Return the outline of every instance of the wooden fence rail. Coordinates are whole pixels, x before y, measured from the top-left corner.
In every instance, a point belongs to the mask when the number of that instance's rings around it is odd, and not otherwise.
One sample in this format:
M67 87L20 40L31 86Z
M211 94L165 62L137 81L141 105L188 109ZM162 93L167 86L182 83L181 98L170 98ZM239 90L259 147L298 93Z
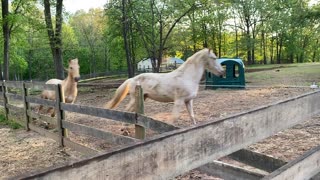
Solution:
M143 115L139 113L123 112L119 111L74 104L67 104L63 102L61 89L60 85L45 84L38 82L27 82L7 81L5 82L0 82L0 86L2 86L1 96L4 102L0 104L4 108L7 119L9 114L11 118L13 112L18 112L24 116L22 125L28 130L30 129L55 140L62 146L70 146L81 152L88 153L90 150L91 154L96 151L79 144L72 142L67 138L67 130L102 139L118 144L125 144L140 141L137 139L121 135L117 135L107 131L67 121L64 115L66 111L103 118L126 123L133 124L140 127L150 129L160 133L173 130L178 128ZM56 111L56 116L55 118L40 114L31 109L30 103L46 106L54 107ZM49 100L30 95L32 91L36 90L40 91L45 90L51 90L56 92L56 100ZM48 123L56 126L58 133L54 133L36 126L31 122L33 118L39 119ZM18 100L22 106L17 105ZM138 129L135 133L140 133ZM141 105L139 106L143 106L143 100Z
M62 121L62 124L63 128L69 129L69 130L77 132L83 134L95 137L109 141L114 142L118 144L124 144L137 141L138 140L127 136L117 135L107 131L94 128L90 127L84 125L66 121Z
M122 147L110 152L105 152L93 157L90 157L67 165L44 170L25 175L22 179L111 179L171 179L190 170L212 162L216 159L220 158L264 139L280 131L291 127L306 120L312 116L320 113L320 91L309 93L262 107L246 112L241 113L215 121L211 121L194 126L176 130L170 132L157 135L145 141L136 143L130 146ZM288 169L292 173L296 172L300 170L304 177L312 177L319 172L319 151L316 149L298 161L288 164L283 170ZM271 177L287 177L281 170L276 174ZM303 158L308 162L306 167L315 167L313 168L300 168L305 162Z

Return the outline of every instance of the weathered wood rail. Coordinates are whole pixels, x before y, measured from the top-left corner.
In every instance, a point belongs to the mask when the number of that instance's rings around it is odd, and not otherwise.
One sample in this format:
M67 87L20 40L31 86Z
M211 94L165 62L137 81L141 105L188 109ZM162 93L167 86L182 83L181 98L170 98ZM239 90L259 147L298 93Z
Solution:
M80 105L64 104L61 100L59 94L56 101L45 100L29 96L28 89L32 88L49 89L60 93L59 86L46 85L39 83L3 82L0 94L3 98L2 104L9 116L12 110L24 112L26 129L30 129L55 140L62 145L73 148L90 156L86 159L69 164L38 171L18 177L13 179L82 179L86 178L93 179L169 179L195 168L209 174L228 179L281 179L306 179L319 177L320 146L311 150L296 160L288 163L269 157L241 149L301 122L320 112L320 90L293 98L219 120L213 121L182 129L164 123L143 115L141 110L136 113L123 112ZM106 131L67 121L64 116L64 111L73 112L134 124L143 131L145 127L161 133L144 141L133 138L114 134ZM96 150L81 145L71 141L65 136L64 129L126 145L112 151L98 154ZM271 173L267 175L256 173L215 160L227 155L240 161ZM56 119L41 115L34 112L30 109L29 103L43 104L47 106L55 107L59 112ZM33 116L57 124L60 133L53 133L34 125L29 121ZM10 104L10 100L23 101L23 107ZM8 91L11 87L16 90ZM144 136L143 132L138 136Z
M72 131L102 139L117 144L125 144L139 141L138 139L115 134L114 133L99 129L68 121L65 118L64 114L66 111L98 117L131 124L135 124L160 133L178 129L171 125L161 122L138 113L124 112L99 108L80 105L63 103L60 85L49 85L38 82L23 82L9 81L7 82L1 82L2 90L1 95L3 102L0 103L5 109L6 117L11 116L17 112L23 113L25 123L20 123L28 130L30 129L55 140L60 143L61 146L67 146L86 154L96 154L98 151L76 143L69 140L66 136L66 130ZM57 114L55 118L34 112L31 108L31 103L55 108ZM56 92L56 101L42 99L38 96L31 96L30 93L33 90L51 90ZM38 127L31 122L31 118L36 118L56 126L58 133L54 133L42 128Z
M155 136L145 141L132 144L125 147L121 147L115 150L69 164L51 168L40 172L35 172L20 178L22 179L112 179L168 179L173 178L188 171L210 163L214 163L214 160L225 156L266 138L280 131L291 127L306 120L312 116L320 113L320 90L283 101L279 102L215 121L211 121L194 126L163 133ZM275 177L291 177L279 175L288 173L291 174L298 169L305 179L311 178L319 172L319 148L316 148L300 159L289 163L277 172L270 174L271 178L267 176L266 179L275 179ZM262 176L252 174L251 178L258 178ZM307 166L303 168L301 166L307 162Z

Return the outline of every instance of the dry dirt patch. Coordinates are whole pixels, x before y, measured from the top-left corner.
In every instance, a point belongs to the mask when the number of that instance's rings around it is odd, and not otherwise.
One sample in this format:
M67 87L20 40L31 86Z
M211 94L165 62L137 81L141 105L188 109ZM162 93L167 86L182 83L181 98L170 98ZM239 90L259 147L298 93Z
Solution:
M27 132L24 130L12 130L5 127L1 127L0 130L0 179L16 175L23 174L23 173L53 166L71 161L82 157L82 155L78 153L67 148L60 148L57 143L53 140L43 137L36 133L31 131Z

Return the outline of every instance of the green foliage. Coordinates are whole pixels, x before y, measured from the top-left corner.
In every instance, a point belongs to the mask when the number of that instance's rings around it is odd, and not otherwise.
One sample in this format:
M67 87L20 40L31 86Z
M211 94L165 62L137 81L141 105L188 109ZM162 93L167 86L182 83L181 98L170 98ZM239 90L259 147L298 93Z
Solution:
M7 126L13 129L18 129L23 127L18 123L11 120L6 120L5 116L2 114L0 114L0 125Z
M260 64L266 60L267 64L275 63L320 62L320 48L319 44L320 34L319 25L320 21L320 3L309 6L307 0L242 0L238 1L232 0L151 0L144 1L138 0L126 1L127 15L127 20L131 30L129 39L135 63L144 58L159 55L159 48L163 50L163 57L176 56L186 59L196 51L206 46L214 50L219 57L241 57L246 63L250 62ZM99 8L86 11L81 10L73 14L65 14L62 32L63 63L66 67L69 59L79 58L81 75L112 71L122 71L127 69L126 55L123 37L122 1L114 0L105 5L104 9ZM20 5L18 13L11 13L8 19L12 28L10 50L10 79L19 80L25 79L46 80L55 76L53 61L43 17L43 10L36 0L25 1L15 0L10 2L12 11ZM176 24L176 20L194 4L195 8L190 11ZM169 31L168 39L164 40ZM0 58L0 63L3 63L3 58ZM2 57L4 52L0 51ZM3 36L0 40L3 43Z

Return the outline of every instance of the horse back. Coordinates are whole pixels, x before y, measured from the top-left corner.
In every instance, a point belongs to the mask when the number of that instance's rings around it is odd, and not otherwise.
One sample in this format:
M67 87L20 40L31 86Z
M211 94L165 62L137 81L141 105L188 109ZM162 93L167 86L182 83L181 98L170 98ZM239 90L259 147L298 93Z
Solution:
M45 84L61 84L62 82L62 80L58 79L52 79L48 80Z
M43 90L40 96L41 98L46 99L55 100L55 91L49 90ZM52 79L48 80L45 84L61 84L62 82L62 80L56 79Z

